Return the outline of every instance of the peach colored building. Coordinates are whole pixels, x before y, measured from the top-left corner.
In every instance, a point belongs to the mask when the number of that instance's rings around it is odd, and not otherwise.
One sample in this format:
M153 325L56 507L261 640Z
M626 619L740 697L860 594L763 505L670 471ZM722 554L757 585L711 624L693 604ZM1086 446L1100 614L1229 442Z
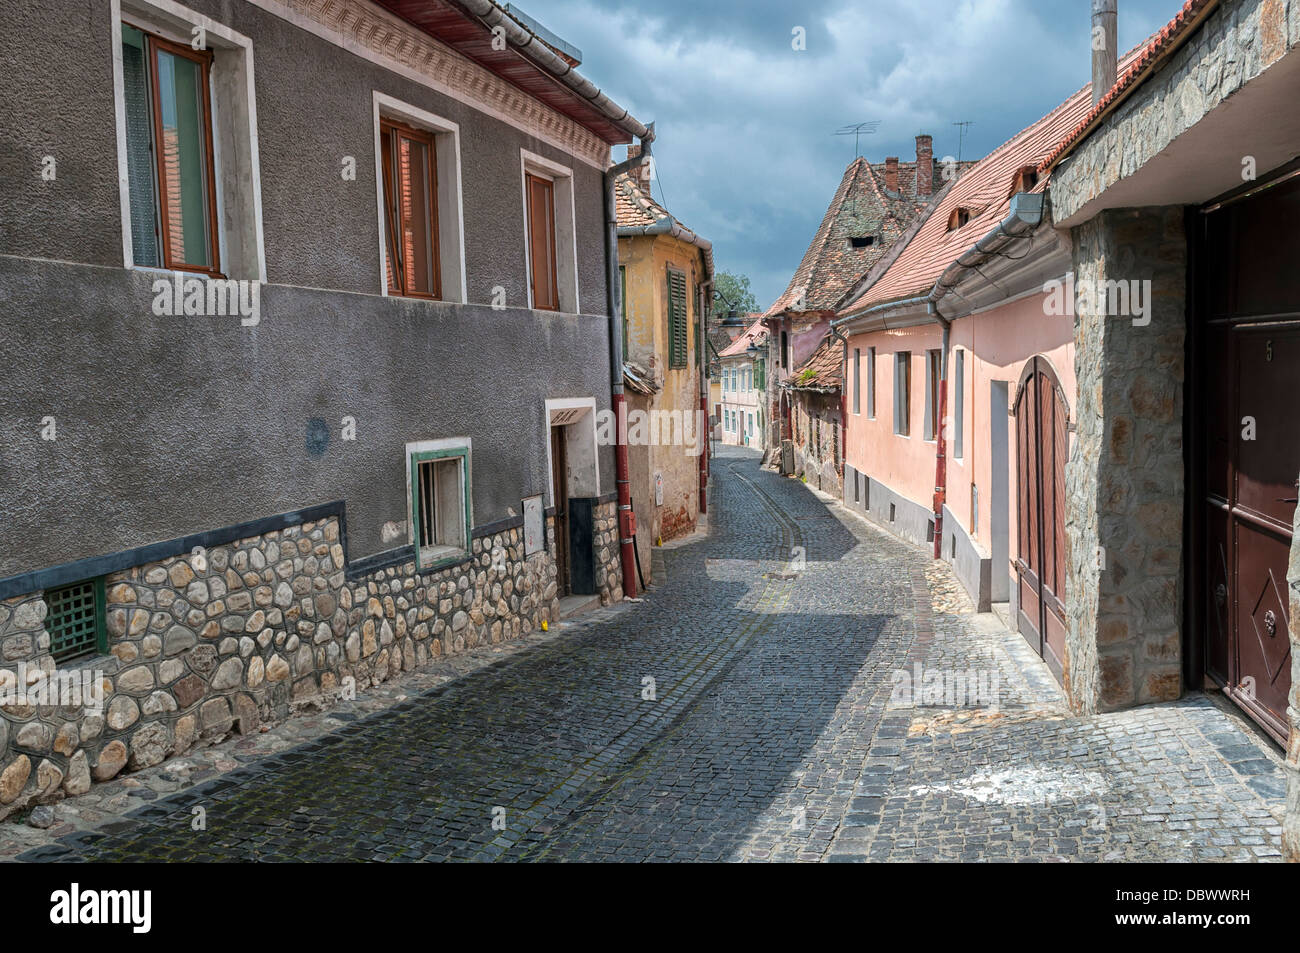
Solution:
M832 326L847 338L844 501L903 538L926 546L951 564L981 611L995 608L1030 641L1059 676L1064 648L1065 509L1064 472L1075 405L1073 316L1048 289L1066 286L1071 265L1068 242L1051 227L1036 167L1092 106L1086 88L974 165L944 193L894 260L883 262L858 283Z

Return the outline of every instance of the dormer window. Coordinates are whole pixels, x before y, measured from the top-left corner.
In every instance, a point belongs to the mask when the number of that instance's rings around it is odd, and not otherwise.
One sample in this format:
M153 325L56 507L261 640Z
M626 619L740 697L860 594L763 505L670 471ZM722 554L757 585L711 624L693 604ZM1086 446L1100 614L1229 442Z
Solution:
M951 212L948 223L948 231L953 231L962 227L968 223L972 216L972 212L969 208L963 207L957 207Z
M854 236L849 238L849 244L851 248L857 249L861 249L873 246L875 243L875 236Z
M1019 169L1014 176L1011 192L1012 195L1024 192L1028 192L1035 188L1038 183L1038 176L1037 169L1033 166L1026 166Z

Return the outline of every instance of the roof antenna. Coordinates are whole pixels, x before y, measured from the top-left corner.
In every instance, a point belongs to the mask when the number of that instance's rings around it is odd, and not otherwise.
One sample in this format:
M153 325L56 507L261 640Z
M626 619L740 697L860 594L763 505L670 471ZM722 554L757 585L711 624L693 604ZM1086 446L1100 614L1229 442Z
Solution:
M968 126L975 124L974 121L958 121L951 124L959 128L959 145L957 157L957 161L960 165L962 158L962 150Z
M874 120L872 121L866 121L846 126L836 131L834 135L855 135L855 159L861 155L860 148L860 136L874 134L880 121Z

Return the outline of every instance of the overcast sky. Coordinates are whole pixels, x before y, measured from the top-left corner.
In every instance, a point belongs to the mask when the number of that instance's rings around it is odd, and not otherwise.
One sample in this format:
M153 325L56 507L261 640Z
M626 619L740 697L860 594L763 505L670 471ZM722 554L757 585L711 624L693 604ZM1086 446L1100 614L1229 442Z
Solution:
M815 231L846 166L854 157L854 138L833 133L848 124L878 119L878 131L861 139L861 153L876 162L891 154L914 159L916 134L932 134L936 157L958 154L957 120L971 120L961 157L981 157L1090 81L1090 0L556 0L517 0L519 8L583 51L582 72L643 122L657 121L655 194L676 217L714 242L717 269L748 274L763 308L782 292ZM1120 51L1139 43L1174 16L1182 0L1119 0ZM795 27L805 30L806 51L791 48Z

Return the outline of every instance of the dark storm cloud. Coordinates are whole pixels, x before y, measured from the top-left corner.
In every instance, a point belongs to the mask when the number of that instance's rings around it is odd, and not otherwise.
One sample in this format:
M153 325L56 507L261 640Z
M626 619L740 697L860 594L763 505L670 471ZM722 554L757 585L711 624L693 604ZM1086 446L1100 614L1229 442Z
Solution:
M718 268L749 274L764 306L780 294L812 237L847 163L855 156L853 138L833 135L848 123L879 119L878 132L862 139L862 153L877 162L887 155L913 157L915 134L931 133L937 156L958 154L957 120L973 121L962 149L964 159L982 156L1089 82L1090 0L908 0L815 0L811 2L684 0L632 3L616 0L527 0L516 5L583 50L582 72L643 121L657 120L657 194L675 215L713 241ZM1180 0L1120 0L1120 45L1123 50L1141 41L1178 12ZM791 49L796 27L806 36L806 50Z

